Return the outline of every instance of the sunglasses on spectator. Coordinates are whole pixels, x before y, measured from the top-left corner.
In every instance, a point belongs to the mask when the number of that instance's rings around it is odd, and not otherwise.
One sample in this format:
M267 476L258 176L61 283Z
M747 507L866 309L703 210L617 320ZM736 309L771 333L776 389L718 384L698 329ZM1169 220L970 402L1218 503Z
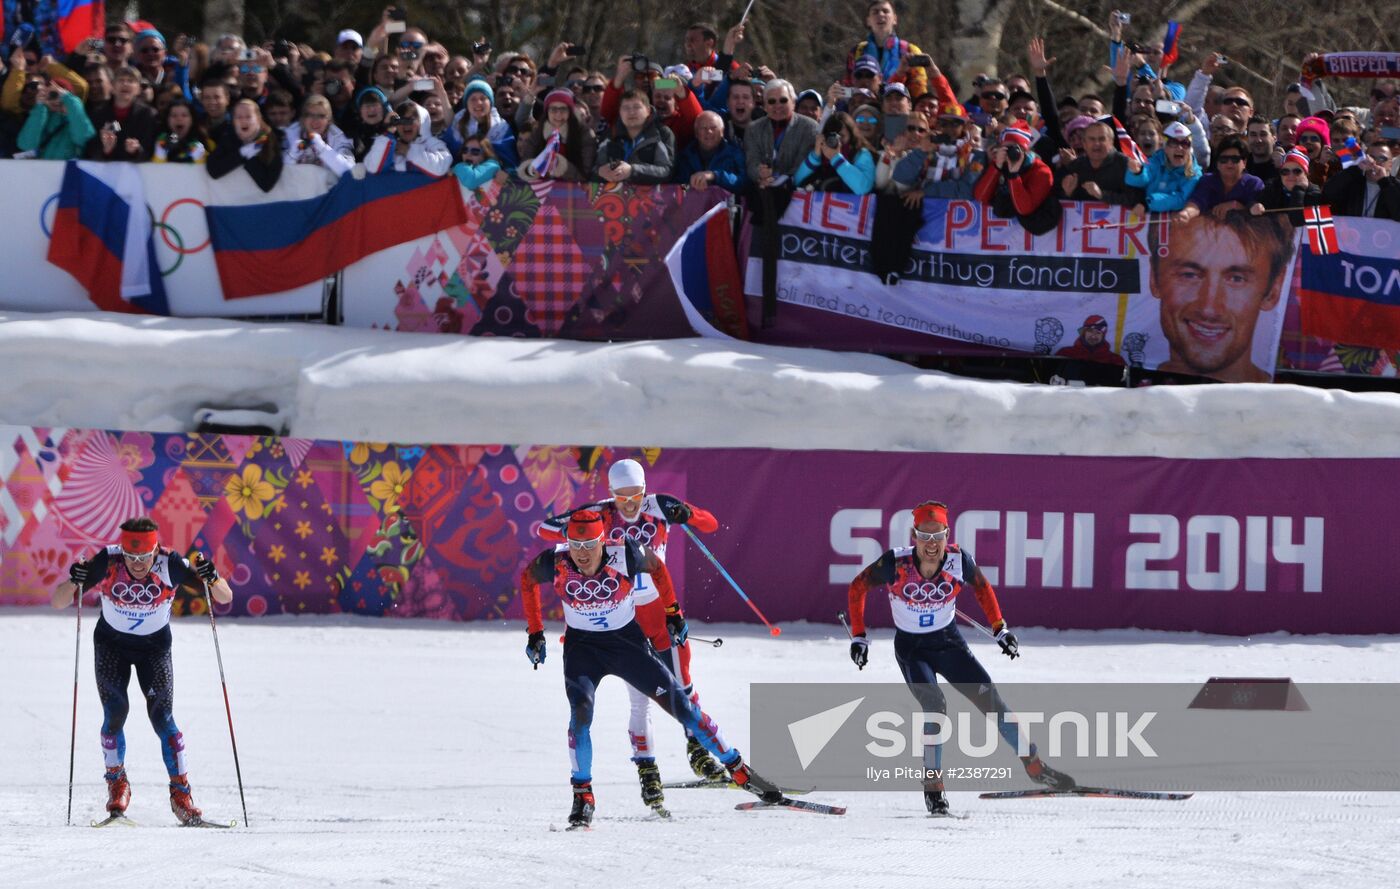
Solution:
M1300 176L1304 175L1304 171L1302 169L1295 167L1286 167L1280 170L1282 176L1286 177L1295 176Z
M423 48L425 44L423 41L400 41L398 45L400 48L419 49Z
M771 105L785 105L789 103L789 99L786 97L781 97L779 98L770 98L766 100L766 104Z
M854 121L858 124L867 124L871 125L879 123L879 118L872 116L863 115L854 117Z
M1307 143L1322 144L1322 138L1315 134L1304 134L1304 135L1297 137L1297 143Z
M602 536L588 540L581 540L569 539L568 542L570 549L577 550L591 551L597 547L602 540Z
M1191 141L1188 139L1168 139L1167 141L1168 145L1188 149L1191 147Z
M1225 164L1244 163L1244 158L1239 155L1226 155L1218 157L1217 164Z
M1007 94L998 92L981 93L981 98L987 100L1005 100L1009 97Z
M1242 107L1250 107L1251 103L1250 100L1240 97L1226 97L1221 100L1221 104Z
M515 67L514 66L506 69L505 73L518 77L527 78L531 76L533 72L527 67Z
M262 66L253 64L242 64L239 68L240 72L245 74L256 73L260 73L264 70Z
M605 89L605 85L601 84L585 84L582 88L582 93L602 93Z
M948 528L943 530L934 532L925 532L917 529L913 529L913 536L918 540L922 542L933 542L946 540L948 533Z

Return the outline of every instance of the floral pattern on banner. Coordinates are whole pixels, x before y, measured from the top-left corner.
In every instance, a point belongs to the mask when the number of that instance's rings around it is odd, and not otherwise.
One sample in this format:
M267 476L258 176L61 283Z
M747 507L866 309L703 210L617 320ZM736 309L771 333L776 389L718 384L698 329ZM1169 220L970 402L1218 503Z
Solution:
M115 540L117 524L137 515L151 515L161 526L161 544L188 556L203 552L235 589L235 600L215 613L254 617L267 614L351 613L464 620L521 618L518 585L522 567L548 545L537 536L542 519L606 495L606 465L625 456L655 464L656 449L543 446L415 446L378 442L332 442L262 436L186 435L64 430L0 427L6 443L0 450L0 605L45 604L72 562ZM177 591L175 613L198 616L207 610L202 588Z

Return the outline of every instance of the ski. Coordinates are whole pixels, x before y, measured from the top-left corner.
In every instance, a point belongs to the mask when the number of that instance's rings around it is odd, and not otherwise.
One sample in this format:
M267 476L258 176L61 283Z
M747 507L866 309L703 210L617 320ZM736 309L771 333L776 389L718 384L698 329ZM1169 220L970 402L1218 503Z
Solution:
M138 826L135 822L122 813L115 813L100 821L96 820L90 822L90 827L97 828L101 828L116 825L131 827Z
M667 782L662 784L663 789L741 789L738 785L726 778L719 779L704 779L681 782ZM804 795L811 792L812 789L782 788L783 793L791 796Z
M736 804L736 810L745 811L784 808L817 814L842 815L846 814L846 808L842 806L835 806L783 797L780 801L772 803L760 801L754 801Z
M669 820L672 816L668 809L661 805L655 805L650 807L652 812L656 814L661 820Z
M224 822L208 821L200 817L196 817L180 826L188 828L200 828L229 829L235 827L237 823L236 821Z
M988 792L978 795L982 799L1052 798L1059 797L1082 797L1169 800L1183 800L1191 798L1194 794L1189 792L1154 791L1080 786L1065 790L1055 790L1044 788L1021 790Z

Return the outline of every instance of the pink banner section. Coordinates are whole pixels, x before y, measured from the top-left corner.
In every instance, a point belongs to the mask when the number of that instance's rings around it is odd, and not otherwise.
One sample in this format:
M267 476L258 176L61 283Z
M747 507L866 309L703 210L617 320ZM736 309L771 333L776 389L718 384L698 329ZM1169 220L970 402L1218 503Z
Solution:
M3 427L0 451L0 605L44 605L72 562L115 540L118 524L138 514L156 518L166 547L208 553L236 591L232 615L341 613L462 620L521 620L517 578L525 562L546 546L536 535L540 520L605 495L606 466L627 456L643 461L652 493L670 493L712 511L722 525L705 543L771 620L834 623L854 574L888 547L908 542L911 505L933 497L949 503L954 541L973 554L996 589L1009 623L1060 628L1143 628L1243 635L1268 632L1372 634L1400 632L1400 606L1391 593L1390 540L1400 509L1391 494L1400 480L1400 460L1202 460L804 451L404 445L197 434L188 435ZM667 556L688 614L703 620L750 621L754 614L684 536L674 536ZM890 625L887 604L872 601L866 613L874 627ZM181 613L201 612L203 601L187 590L176 603ZM982 617L972 597L961 605Z

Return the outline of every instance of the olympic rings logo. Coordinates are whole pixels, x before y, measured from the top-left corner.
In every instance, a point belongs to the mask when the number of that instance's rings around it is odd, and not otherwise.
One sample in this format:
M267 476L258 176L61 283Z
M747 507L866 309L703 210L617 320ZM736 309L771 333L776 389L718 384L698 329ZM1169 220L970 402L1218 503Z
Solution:
M635 525L630 525L624 528L619 526L612 528L609 534L610 540L618 541L629 540L644 544L650 544L658 532L658 526L653 522L648 521Z
M201 211L201 218L205 205L196 198L187 197L174 200L164 209L158 221L152 207L148 204L147 209L153 231L159 231L162 241L176 256L174 264L169 268L160 270L162 277L167 277L175 272L181 265L185 256L196 254L208 248L211 243L211 236L206 232L206 241L191 247L186 247L183 235L168 221L176 208L187 204L192 205ZM42 231L47 238L52 239L52 232L47 220L49 209L59 201L60 193L54 193L48 197L41 207L39 222Z
M940 603L946 600L954 591L954 584L945 581L938 583L929 582L917 583L906 583L902 589L902 595L906 600L917 603L923 603L927 602Z
M620 588L620 584L616 577L606 577L601 579L570 580L565 583L565 593L571 599L577 602L588 602L592 601L603 602L610 601Z
M149 584L118 582L111 586L111 594L120 604L130 606L138 605L143 606L149 606L153 604L160 598L162 591L159 584Z

